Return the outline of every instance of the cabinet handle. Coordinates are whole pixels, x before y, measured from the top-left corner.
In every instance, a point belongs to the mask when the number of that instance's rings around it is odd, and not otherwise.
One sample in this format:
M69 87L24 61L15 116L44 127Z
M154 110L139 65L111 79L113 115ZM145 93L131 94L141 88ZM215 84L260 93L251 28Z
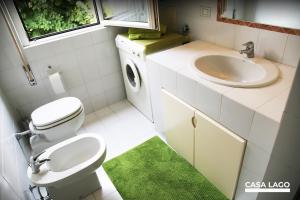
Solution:
M193 116L191 122L192 120L192 124L194 128L196 128L197 122L196 118L197 117Z

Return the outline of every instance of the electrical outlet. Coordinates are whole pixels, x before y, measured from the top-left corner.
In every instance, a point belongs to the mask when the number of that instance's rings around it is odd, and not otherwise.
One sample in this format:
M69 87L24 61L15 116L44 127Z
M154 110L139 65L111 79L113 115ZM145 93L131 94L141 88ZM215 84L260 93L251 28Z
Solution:
M211 7L201 5L200 8L200 16L205 17L210 17L211 15Z

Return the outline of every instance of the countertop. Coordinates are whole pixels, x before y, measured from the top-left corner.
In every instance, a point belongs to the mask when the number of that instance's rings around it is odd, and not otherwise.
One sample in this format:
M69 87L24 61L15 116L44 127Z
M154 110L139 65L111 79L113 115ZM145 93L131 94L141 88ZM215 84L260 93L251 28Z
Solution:
M194 70L191 63L192 59L204 52L232 54L236 56L242 56L237 51L225 48L209 43L202 41L195 41L190 43L157 53L149 55L147 59L160 65L176 73L192 80L220 94L221 95L265 116L270 118L279 123L281 119L293 80L295 72L295 68L279 63L271 62L280 69L280 76L276 82L268 86L257 88L236 88L217 84L206 80L200 77Z

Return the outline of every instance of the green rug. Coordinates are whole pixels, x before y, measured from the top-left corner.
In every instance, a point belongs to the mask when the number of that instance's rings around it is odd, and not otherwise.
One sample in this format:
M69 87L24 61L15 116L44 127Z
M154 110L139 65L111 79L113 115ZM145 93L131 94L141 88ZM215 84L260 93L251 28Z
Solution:
M175 152L158 137L153 137L151 139L129 151L111 160L104 163L103 167L124 200L223 200L228 199L215 187L200 173L184 159Z

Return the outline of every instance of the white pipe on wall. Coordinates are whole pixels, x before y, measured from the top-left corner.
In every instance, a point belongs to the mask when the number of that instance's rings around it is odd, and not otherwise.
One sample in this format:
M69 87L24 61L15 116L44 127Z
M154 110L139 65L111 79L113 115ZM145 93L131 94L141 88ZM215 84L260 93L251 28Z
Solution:
M28 61L23 51L23 48L19 38L11 17L8 10L3 1L4 0L0 0L0 6L1 12L3 16L5 22L9 30L9 32L11 36L16 47L18 53L22 61L23 65L22 67L26 75L30 85L32 86L37 85L34 75L31 69Z

